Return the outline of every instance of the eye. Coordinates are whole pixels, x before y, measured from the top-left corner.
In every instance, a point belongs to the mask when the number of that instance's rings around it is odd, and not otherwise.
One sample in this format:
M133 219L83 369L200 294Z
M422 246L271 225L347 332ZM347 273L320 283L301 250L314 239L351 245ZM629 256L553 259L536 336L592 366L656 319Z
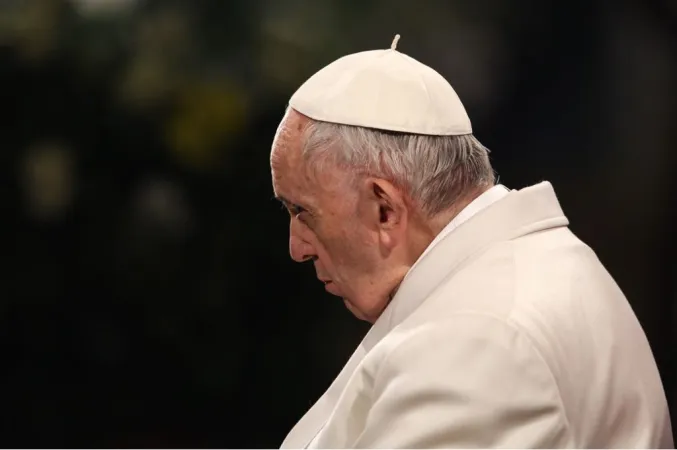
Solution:
M298 205L294 205L290 207L289 211L292 217L296 219L300 222L306 226L311 227L312 219L312 213L305 208Z
M304 212L308 212L308 210L302 206L291 202L283 198L279 197L274 197L281 202L281 207L289 213L292 218L296 218L302 222L305 222L304 217L300 217Z
M302 213L307 211L306 209L299 205L290 203L285 203L282 205L282 209L287 210L290 215L290 216L298 218Z
M298 205L291 205L289 209L292 214L292 215L297 216L301 214L306 211L304 208Z

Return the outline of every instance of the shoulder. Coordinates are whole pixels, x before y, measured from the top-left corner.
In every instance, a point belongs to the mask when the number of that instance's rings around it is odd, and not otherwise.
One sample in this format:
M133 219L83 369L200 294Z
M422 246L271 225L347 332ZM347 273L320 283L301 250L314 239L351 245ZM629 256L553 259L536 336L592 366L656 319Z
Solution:
M378 383L397 377L417 377L457 386L482 386L491 391L510 391L516 384L528 386L532 393L538 391L557 400L558 394L555 380L548 366L526 332L505 318L484 313L472 312L456 312L443 319L410 327L399 327L389 335L374 349L378 355L374 381Z
M502 318L480 313L457 313L443 320L408 329L397 329L377 345L371 373L371 397L374 403L372 415L393 420L404 417L403 423L433 421L448 430L454 430L453 439L460 439L467 430L484 430L482 435L468 435L469 443L483 442L482 447L502 446L515 447L552 446L569 438L569 424L556 382L549 368L525 334Z
M563 315L567 316L575 313L578 299L595 294L599 296L604 291L605 296L621 297L611 278L592 250L565 228L561 228L497 243L469 258L461 266L450 271L448 275L412 315L412 319L421 323L437 322L460 312L473 312L503 320L505 324L523 332L529 332L532 326L538 328L538 323L530 320L518 320L522 316L529 317L535 314L543 319L545 311L556 310L556 317L546 313L549 328L558 327Z

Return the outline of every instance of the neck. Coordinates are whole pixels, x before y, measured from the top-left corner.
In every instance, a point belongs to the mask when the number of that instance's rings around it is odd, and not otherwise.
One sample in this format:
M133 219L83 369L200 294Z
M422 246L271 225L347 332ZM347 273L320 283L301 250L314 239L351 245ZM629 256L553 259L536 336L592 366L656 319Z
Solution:
M449 208L429 218L420 217L415 228L414 237L410 259L412 266L425 250L447 225L464 209L478 197L491 188L493 186L486 186L474 189L467 194L463 196Z
M493 186L484 186L486 187L476 188L464 196L451 207L432 217L426 217L422 214L412 216L411 224L413 230L410 236L411 243L405 263L402 267L402 276L400 280L390 292L386 305L391 301L397 292L404 277L414 264L437 236L459 213L478 197ZM420 212L420 207L416 209Z

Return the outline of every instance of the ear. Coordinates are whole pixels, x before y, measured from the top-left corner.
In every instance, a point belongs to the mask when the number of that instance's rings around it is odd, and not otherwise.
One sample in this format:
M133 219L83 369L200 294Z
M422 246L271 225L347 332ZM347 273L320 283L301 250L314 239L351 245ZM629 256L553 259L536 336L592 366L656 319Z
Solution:
M402 233L406 226L408 209L405 196L402 190L388 181L378 178L368 178L365 182L364 186L367 203L367 214L372 226L378 234L380 242L386 249L390 249L394 248L395 244L400 241Z
M404 203L404 199L399 189L389 182L381 179L372 179L370 182L370 187L378 209L378 219L380 228L387 229L394 229L397 225L401 223L406 207Z

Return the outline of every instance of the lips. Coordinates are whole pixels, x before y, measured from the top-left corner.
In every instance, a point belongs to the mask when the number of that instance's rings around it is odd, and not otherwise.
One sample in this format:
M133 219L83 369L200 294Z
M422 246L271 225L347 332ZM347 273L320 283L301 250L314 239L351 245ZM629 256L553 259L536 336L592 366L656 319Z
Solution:
M329 280L328 281L324 281L326 291L334 295L339 296L339 292L337 287L336 284Z
M332 279L327 277L318 275L318 280L322 282L325 286L325 290L330 293L334 295L339 295L338 287L336 285L332 280Z

